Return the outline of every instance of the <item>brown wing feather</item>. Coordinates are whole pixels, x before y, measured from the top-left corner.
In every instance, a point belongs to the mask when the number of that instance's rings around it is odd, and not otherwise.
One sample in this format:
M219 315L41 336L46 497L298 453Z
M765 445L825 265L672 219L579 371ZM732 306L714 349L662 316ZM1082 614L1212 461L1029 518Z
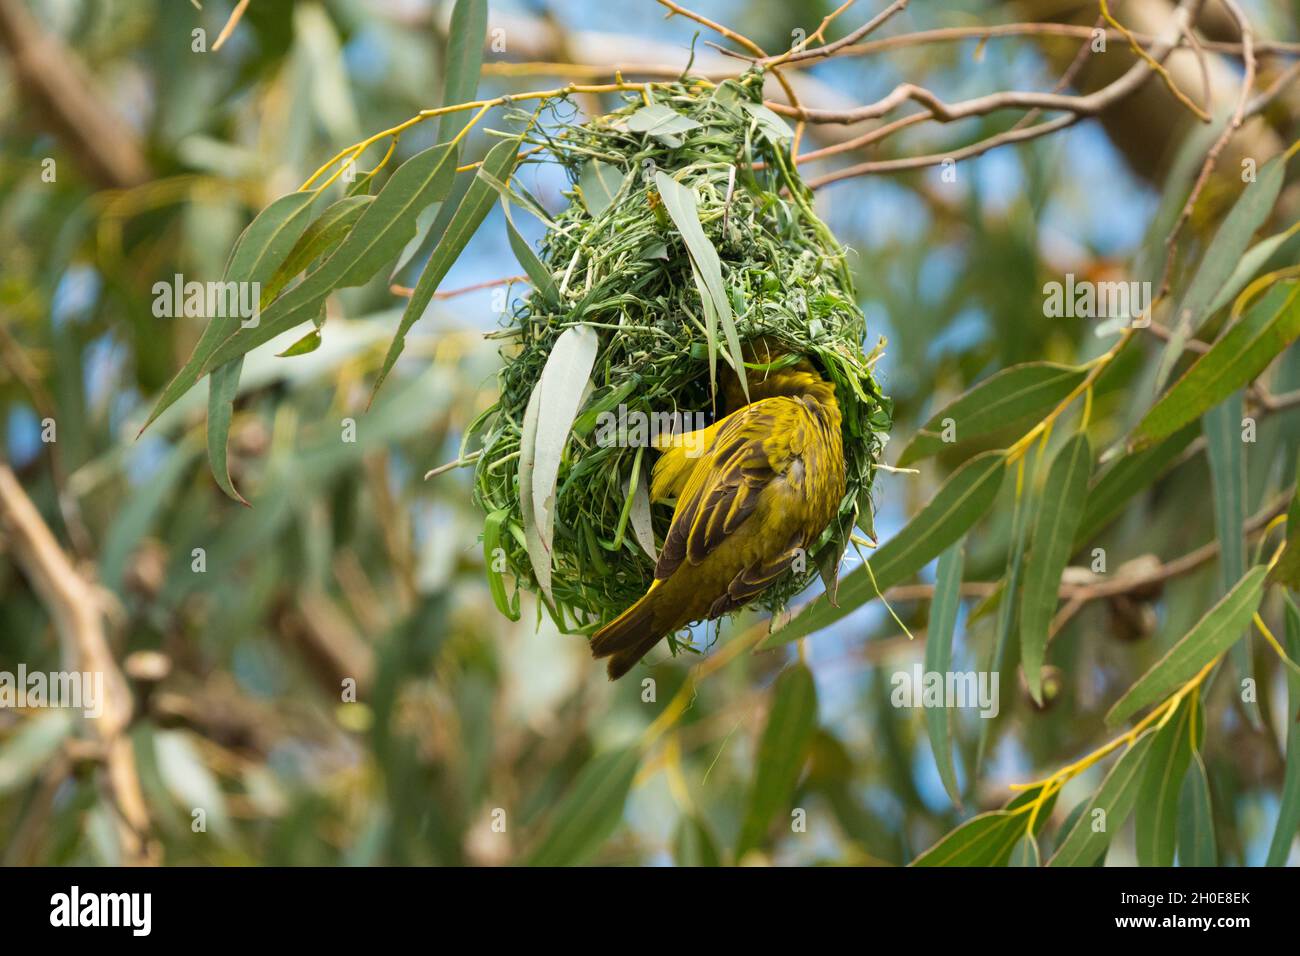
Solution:
M746 406L722 421L711 449L696 465L680 496L655 572L657 579L666 579L685 561L697 566L746 520L758 505L760 493L776 475L781 473L786 463L785 442L773 441L779 403L791 401L787 398L771 398Z

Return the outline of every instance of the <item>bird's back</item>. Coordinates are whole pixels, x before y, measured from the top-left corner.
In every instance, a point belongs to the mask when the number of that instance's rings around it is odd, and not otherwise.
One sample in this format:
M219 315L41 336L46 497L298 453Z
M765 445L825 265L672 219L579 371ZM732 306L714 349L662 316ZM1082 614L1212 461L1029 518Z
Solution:
M640 601L594 636L591 649L597 657L610 656L610 678L619 677L666 635L694 621L714 618L740 607L764 591L799 560L809 561L808 551L835 514L845 489L841 418L833 389L805 362L750 382L750 401L710 427L664 451L653 470L652 498L677 498L673 518L656 567L654 585Z

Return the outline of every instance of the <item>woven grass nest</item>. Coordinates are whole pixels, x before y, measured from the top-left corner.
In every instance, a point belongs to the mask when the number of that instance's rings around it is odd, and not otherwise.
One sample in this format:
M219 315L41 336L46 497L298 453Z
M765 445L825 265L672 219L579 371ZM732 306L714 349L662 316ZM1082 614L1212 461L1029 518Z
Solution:
M465 441L482 443L475 473L474 497L487 516L484 539L493 593L502 612L518 617L518 587L540 592L562 632L589 633L631 605L652 583L656 550L671 524L672 503L649 503L645 489L657 452L626 426L615 442L600 431L614 415L634 424L655 415L687 415L685 428L711 423L722 408L723 382L738 358L737 346L762 336L812 360L834 386L842 408L847 487L838 512L803 568L790 571L755 602L770 611L782 607L819 573L837 567L855 523L870 531L872 478L890 423L891 406L871 374L884 342L864 352L866 332L843 249L812 209L812 197L790 161L791 129L761 103L762 77L756 71L718 85L689 78L627 96L627 105L585 124L529 133L535 160L562 164L573 186L570 206L552 220L535 255L512 229L511 241L535 282L507 318L499 400L471 425ZM538 432L547 433L558 465L553 488L529 489L544 456ZM677 228L683 217L698 224L716 256L725 302L719 302L697 230ZM771 367L741 362L750 381ZM591 368L583 383L572 370L576 351L580 369ZM539 385L549 361L552 366L544 399ZM506 574L518 585L509 597ZM586 343L574 348L577 328Z

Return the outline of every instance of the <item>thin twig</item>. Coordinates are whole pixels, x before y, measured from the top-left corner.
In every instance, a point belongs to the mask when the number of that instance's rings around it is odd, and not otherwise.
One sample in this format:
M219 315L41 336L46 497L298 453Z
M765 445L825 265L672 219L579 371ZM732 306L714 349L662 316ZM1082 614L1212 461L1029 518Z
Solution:
M782 55L758 60L758 64L768 67L789 63L803 62L833 56L838 51L854 43L873 32L895 15L906 9L910 0L895 0L889 6L861 27L837 41L816 48L799 51L790 51ZM824 30L826 22L817 32Z
M434 292L433 299L444 300L481 290L516 283L527 283L529 278L525 275L516 275L485 281L454 289ZM389 290L392 294L408 298L412 296L414 291L412 288L393 283Z
M236 6L211 47L212 52L218 52L235 29L242 18L250 0L240 0Z
M1241 89L1233 115L1207 153L1195 183L1176 221L1165 240L1166 254L1157 298L1163 298L1170 289L1173 267L1177 253L1178 239L1216 165L1220 154L1244 121L1255 79L1257 66L1254 51L1253 31L1247 18L1235 0L1221 0L1238 23L1242 40L1242 52L1245 68Z

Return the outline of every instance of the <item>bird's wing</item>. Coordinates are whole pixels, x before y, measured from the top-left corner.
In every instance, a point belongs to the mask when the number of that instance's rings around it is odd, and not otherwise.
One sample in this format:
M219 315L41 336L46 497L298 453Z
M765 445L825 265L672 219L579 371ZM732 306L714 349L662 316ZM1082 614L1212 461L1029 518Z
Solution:
M662 436L653 443L662 452L653 469L650 493L651 500L660 501L681 496L697 464L703 460L721 426L727 420L723 419L702 429Z
M666 579L685 561L697 566L754 512L763 489L778 475L784 472L792 454L798 454L804 443L802 426L805 416L797 414L799 401L788 397L773 397L746 406L721 421L709 452L697 461L680 495L655 573L657 579Z

